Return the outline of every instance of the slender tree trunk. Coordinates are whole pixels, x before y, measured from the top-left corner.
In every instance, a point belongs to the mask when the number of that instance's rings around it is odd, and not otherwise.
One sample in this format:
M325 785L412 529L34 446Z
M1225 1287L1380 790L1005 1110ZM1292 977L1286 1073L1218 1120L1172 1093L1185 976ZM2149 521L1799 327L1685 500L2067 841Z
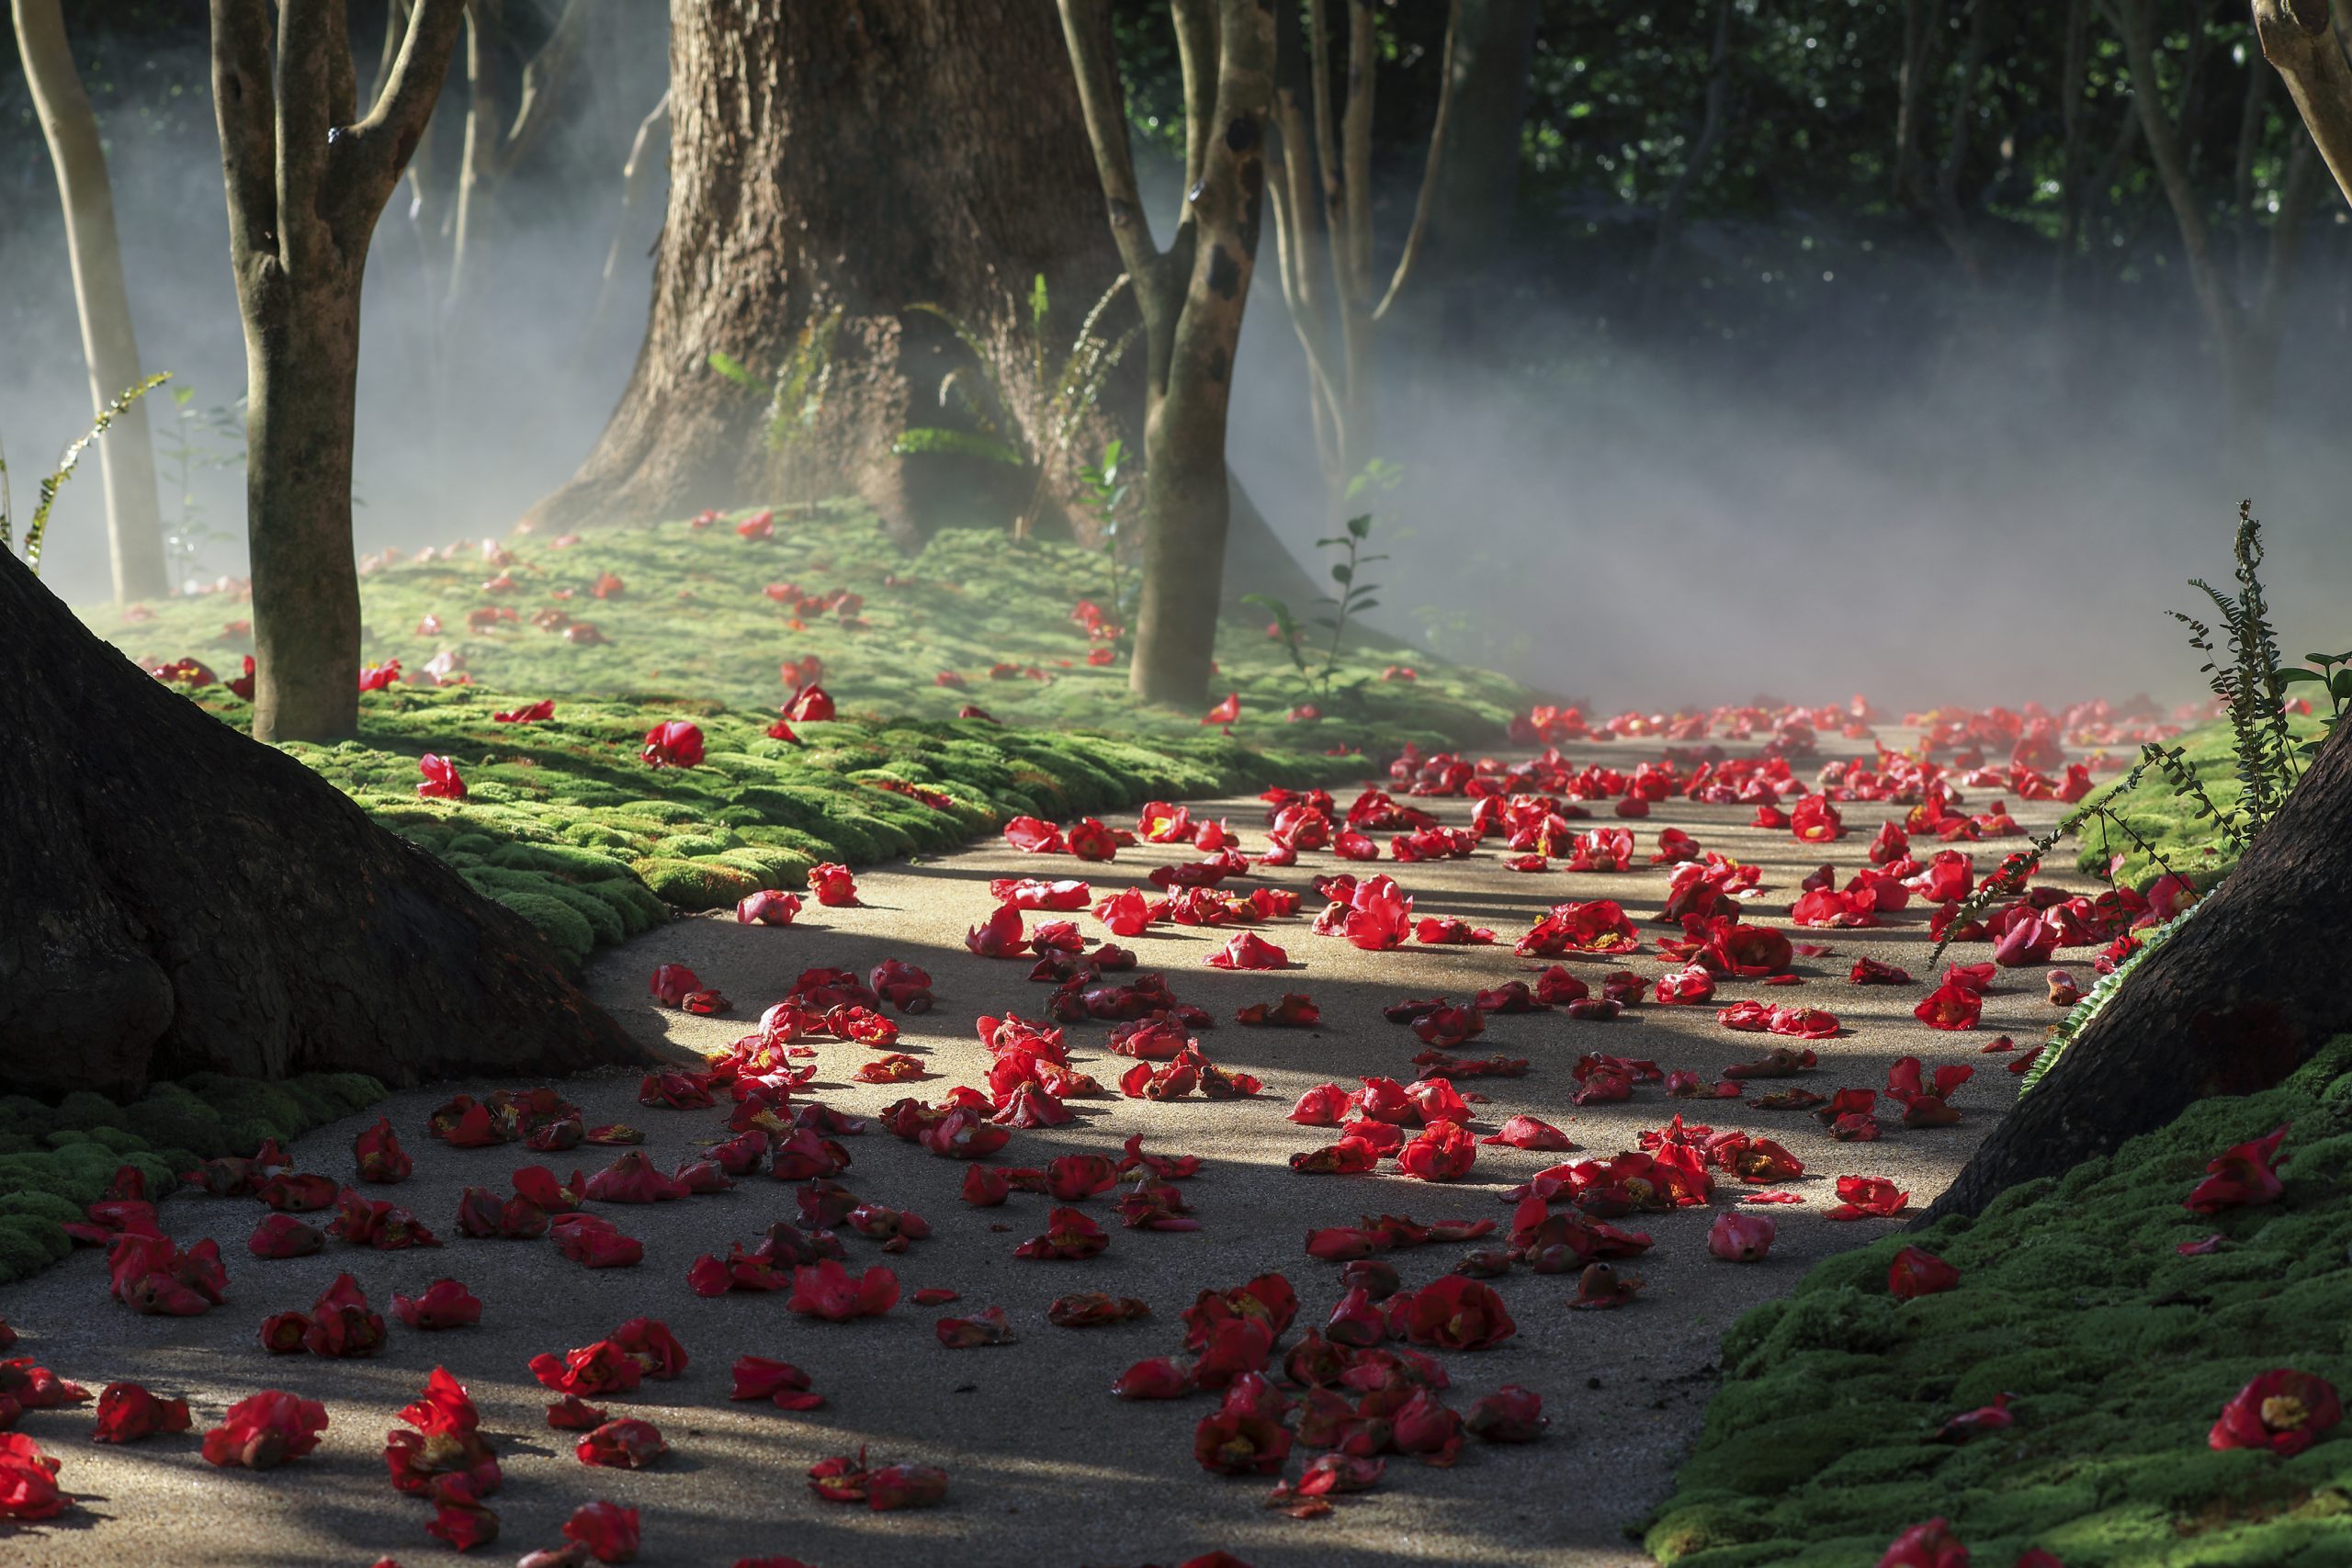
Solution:
M1128 141L1105 0L1060 0L1058 11L1109 225L1137 297L1147 353L1144 581L1130 673L1130 688L1149 702L1196 705L1205 699L1220 605L1231 502L1225 447L1233 363L1254 265L1267 175L1264 157L1275 65L1273 6L1255 0L1173 0L1186 106L1186 177L1183 212L1168 250L1156 249L1145 222Z
M362 275L375 223L424 130L463 17L462 0L416 0L406 36L373 110L358 120L355 67L341 0L283 0L275 38L269 0L211 0L214 93L225 167L232 267L244 330L248 368L248 512L256 659L254 734L264 740L342 739L356 731L361 627L351 524L351 479Z
M142 379L124 276L110 183L97 123L71 54L58 0L11 0L18 54L52 163L63 216L94 413ZM99 451L106 499L113 591L120 603L170 592L148 415L142 403L134 403L119 416Z
M524 919L475 894L447 865L371 823L352 801L292 758L243 737L103 644L6 551L0 555L0 732L18 738L7 832L0 834L0 905L22 917L0 922L0 1077L13 1093L135 1095L154 1079L206 1071L267 1077L311 1070L358 1070L399 1085L452 1073L560 1074L639 1055L628 1037L565 977L553 950Z
M2143 963L2040 1083L1995 1130L1921 1223L1952 1213L1974 1213L2017 1181L2062 1173L2083 1159L2110 1152L2129 1137L2164 1126L2200 1098L2253 1093L2278 1083L2332 1037L2352 1030L2352 988L2334 982L2352 944L2352 724L2340 725L2270 823L2191 922Z

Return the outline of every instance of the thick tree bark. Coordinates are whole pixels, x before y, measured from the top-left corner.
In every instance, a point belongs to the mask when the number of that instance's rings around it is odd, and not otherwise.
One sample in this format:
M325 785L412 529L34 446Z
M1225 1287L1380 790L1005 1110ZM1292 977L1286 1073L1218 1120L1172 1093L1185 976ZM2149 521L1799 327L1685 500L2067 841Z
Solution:
M18 53L51 156L60 195L94 413L142 379L121 260L110 182L97 123L71 54L58 0L13 0L12 10ZM99 451L106 499L112 584L119 603L170 592L149 423L143 403L134 402L119 415Z
M566 978L547 942L522 919L478 896L446 864L371 823L354 803L290 757L251 741L141 671L92 634L6 551L0 558L0 733L20 738L0 866L0 1077L12 1091L48 1095L80 1089L129 1097L154 1079L206 1070L260 1077L312 1070L360 1070L398 1085L458 1073L554 1074L637 1055L628 1038Z
M2329 0L2253 0L2253 13L2264 55L2283 77L2310 135L2347 200L2352 202L2352 65L2347 65L2339 23Z
M342 0L283 0L283 35L273 40L269 0L211 0L214 91L226 176L232 267L244 329L248 367L248 524L257 669L254 731L261 740L341 739L356 731L361 624L352 540L351 482L362 277L373 228L426 125L463 17L463 0L417 0L401 46L373 111L356 123L355 69Z
M1119 259L1094 216L1095 187L1075 93L1065 73L1041 69L1062 51L1054 12L1035 0L871 0L859 6L791 5L783 0L675 0L671 31L670 186L647 337L617 411L577 476L530 513L545 528L669 515L763 500L859 495L910 546L951 515L968 516L978 459L894 455L893 441L911 424L935 424L940 382L966 358L940 323L906 307L929 302L974 326L986 350L989 376L1023 429L1039 431L1053 390L1035 375L1026 310L1033 277L1045 275L1053 304L1047 370L1067 353L1080 320L1119 276ZM726 352L765 378L792 355L804 330L841 311L820 412L781 452L764 443L765 402L711 370L707 355ZM1082 438L1068 468L1102 445ZM983 491L1000 476L978 472Z
M1961 1176L1927 1213L1974 1213L2016 1182L2061 1173L2083 1159L2110 1152L2129 1137L2164 1126L2199 1098L2253 1093L2278 1083L2332 1037L2352 1031L2352 990L2340 983L2345 953L2352 948L2352 731L2341 724L2264 831L2192 921L2143 963L2038 1085L1985 1140Z
M1148 702L1195 705L1205 700L1222 596L1231 500L1225 444L1234 359L1254 267L1267 175L1265 151L1275 62L1273 6L1252 0L1172 0L1186 107L1186 165L1182 215L1166 251L1155 247L1141 210L1104 0L1059 0L1062 27L1111 230L1137 297L1147 355L1144 431L1147 465L1141 595L1129 686Z

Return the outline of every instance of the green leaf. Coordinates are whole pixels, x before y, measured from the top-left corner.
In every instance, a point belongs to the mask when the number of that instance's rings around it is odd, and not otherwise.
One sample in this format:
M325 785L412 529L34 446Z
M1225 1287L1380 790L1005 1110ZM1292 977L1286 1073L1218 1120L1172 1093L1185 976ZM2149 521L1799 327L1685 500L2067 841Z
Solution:
M1378 600L1367 597L1354 602L1351 607L1355 611L1363 611L1378 606Z
M898 456L930 455L966 456L1018 468L1026 467L1023 457L1006 443L969 432L932 427L916 427L902 432L894 442L892 451Z
M766 384L752 373L744 364L733 356L723 352L715 351L707 355L707 362L711 368L728 379L749 389L764 394L770 390Z
M1358 540L1365 539L1368 536L1373 519L1371 514L1367 513L1350 518L1345 525L1348 535Z
M2329 683L2329 689L2333 697L2339 701L2352 701L2352 668L2337 670Z
M1332 565L1329 574L1334 581L1346 584L1351 581L1352 573L1351 569L1345 563Z
M2280 683L2313 682L2324 682L2326 678L2321 671L2305 668L2290 667L2282 670L2279 673Z

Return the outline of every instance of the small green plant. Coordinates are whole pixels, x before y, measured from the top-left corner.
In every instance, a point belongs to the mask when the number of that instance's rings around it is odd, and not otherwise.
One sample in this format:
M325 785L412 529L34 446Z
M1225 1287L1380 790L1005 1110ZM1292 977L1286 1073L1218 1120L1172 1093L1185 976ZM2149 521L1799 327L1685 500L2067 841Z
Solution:
M769 399L762 433L763 445L786 468L798 447L811 437L822 415L830 388L834 342L844 313L838 306L826 314L803 323L792 350L780 364L772 381L763 379L734 355L716 350L706 357L712 370L741 388Z
M1378 585L1362 581L1362 568L1389 558L1384 554L1363 554L1374 519L1368 512L1347 519L1340 534L1317 540L1317 548L1344 552L1344 559L1332 563L1328 571L1340 592L1318 597L1316 604L1329 607L1310 617L1310 624L1329 630L1319 670L1310 670L1306 630L1285 602L1263 593L1244 594L1240 602L1266 609L1273 617L1272 627L1311 700L1329 700L1340 666L1342 637L1351 617L1377 606ZM1375 458L1347 486L1346 498L1351 502L1372 489L1392 490L1402 477L1400 467ZM1361 679L1343 689L1351 694L1363 683Z
M119 393L107 407L99 411L89 430L65 447L56 469L40 481L36 507L25 532L22 552L26 566L37 576L49 520L58 492L74 471L82 456L134 402L170 378L170 372L161 372ZM15 547L5 457L0 455L0 549Z
M243 465L245 457L243 399L235 405L197 409L193 387L181 386L172 389L173 418L157 444L177 491L177 520L164 538L175 591L183 591L206 573L203 552L211 546L230 542L231 535L208 525L206 511L193 490L193 475L202 468L224 469Z
M1097 520L1101 544L1108 566L1113 613L1124 618L1129 609L1128 601L1139 586L1124 581L1120 554L1122 528L1133 499L1133 485L1125 475L1124 441L1115 439L1105 445L1100 461L1082 464L1078 472L1086 491L1086 505Z
M2293 667L2280 671L2280 680L2288 684L2317 682L2328 705L2324 710L2313 709L2321 714L2322 733L2298 747L2298 754L2307 758L2314 754L2352 707L2352 652L2333 655L2308 652L2303 658L2310 668Z
M2228 643L2228 662L2220 661L2211 626L2184 612L2168 612L2190 630L2189 645L2209 657L2200 670L2222 707L2233 734L2233 767L2242 786L2234 810L2221 811L2175 750L2160 768L2177 794L2195 802L2200 816L2211 816L2222 834L2240 849L2267 827L2300 776L2299 754L2289 724L2285 694L2287 683L2257 569L2263 558L2258 525L2246 500L2241 502L2234 547L2238 592L2225 595L2200 578L2189 581L2216 606Z
M1050 296L1043 274L1035 276L1027 304L1028 355L1034 387L1050 389L1035 417L1024 420L995 370L997 361L982 335L968 322L939 305L920 301L906 308L943 321L969 353L970 363L950 371L938 387L938 406L961 412L970 427L917 426L902 431L892 446L898 456L949 455L975 457L1021 469L1032 478L1028 501L1012 523L1014 537L1027 538L1042 508L1049 479L1136 335L1134 327L1114 338L1102 333L1102 318L1128 282L1122 274L1087 313L1071 345L1057 364L1052 361Z

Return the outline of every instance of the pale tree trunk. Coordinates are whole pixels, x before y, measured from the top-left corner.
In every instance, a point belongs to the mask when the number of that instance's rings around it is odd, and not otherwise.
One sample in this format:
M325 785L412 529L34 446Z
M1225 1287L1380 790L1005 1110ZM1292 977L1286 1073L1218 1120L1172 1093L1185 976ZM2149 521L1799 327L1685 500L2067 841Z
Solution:
M2347 66L2343 40L2344 18L2324 0L2254 0L2253 14L2265 57L2282 75L2312 141L2348 202L2352 200L2352 66Z
M485 216L497 190L538 141L551 117L548 99L569 76L588 24L589 0L568 0L548 38L523 68L514 113L507 113L497 49L505 29L504 0L467 0L466 70L469 96L462 152L455 188L444 310L454 317L464 303Z
M463 17L462 0L417 0L399 56L371 112L357 119L355 71L342 0L281 0L282 30L274 38L270 0L210 0L214 91L226 175L232 263L244 330L248 367L248 519L256 666L254 731L260 739L332 740L356 731L361 622L352 537L351 485L362 277L371 232L427 122Z
M1344 96L1335 106L1326 0L1309 0L1305 85L1298 81L1295 28L1285 12L1277 51L1293 62L1277 88L1272 111L1280 146L1269 152L1267 175L1276 228L1278 276L1306 364L1309 395L1331 526L1345 514L1348 487L1378 454L1379 340L1423 251L1442 178L1456 94L1455 51L1462 27L1462 0L1451 7L1439 100L1411 223L1394 269L1384 282L1376 270L1372 212L1372 147L1378 53L1372 0L1346 0L1348 32ZM1315 201L1311 186L1319 172L1321 200Z
M625 245L638 226L637 217L651 178L657 137L666 139L670 118L670 94L666 90L637 129L621 172L620 205L614 233L601 273L598 290L582 335L582 347L594 341L607 315L615 278Z
M1207 695L1231 506L1225 447L1234 360L1254 265L1268 173L1264 155L1275 65L1274 7L1253 0L1172 0L1187 114L1184 209L1167 250L1156 248L1145 220L1128 142L1106 0L1059 0L1060 16L1109 222L1140 306L1147 355L1145 421L1146 483L1142 583L1129 686L1148 702L1198 705Z
M110 183L96 121L71 54L58 0L11 0L18 53L53 165L63 217L94 413L142 380L121 260ZM113 591L121 603L170 592L148 418L143 403L134 402L119 416L99 451L105 491Z
M2162 98L2154 59L2161 25L2154 0L2099 0L2102 7L2122 39L2134 109L2179 233L2192 288L2211 334L2221 372L2233 455L2256 457L2272 392L2285 306L2296 275L2304 224L2316 202L2319 184L2312 148L2300 141L2290 154L2259 284L2250 300L2242 297L2214 244L2202 200L2188 166L2182 129Z

